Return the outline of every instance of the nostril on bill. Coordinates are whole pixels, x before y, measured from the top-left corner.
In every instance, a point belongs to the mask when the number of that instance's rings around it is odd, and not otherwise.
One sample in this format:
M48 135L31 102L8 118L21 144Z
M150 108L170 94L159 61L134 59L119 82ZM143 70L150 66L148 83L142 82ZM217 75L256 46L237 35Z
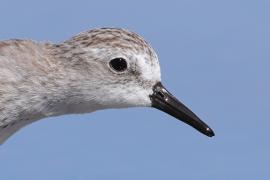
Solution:
M165 96L160 90L159 92L158 90L157 95L163 99L165 98Z

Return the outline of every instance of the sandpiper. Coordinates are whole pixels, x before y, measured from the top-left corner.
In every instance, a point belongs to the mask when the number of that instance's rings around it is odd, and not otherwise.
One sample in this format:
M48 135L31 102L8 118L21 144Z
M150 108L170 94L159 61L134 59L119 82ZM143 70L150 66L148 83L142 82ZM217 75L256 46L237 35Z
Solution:
M165 112L190 125L202 133L210 137L214 136L214 132L190 110L174 97L169 91L165 89L161 83L160 68L157 55L151 46L141 37L135 33L124 29L116 28L99 28L80 33L68 40L58 44L46 43L41 43L29 40L11 39L13 40L0 41L0 143L2 143L11 135L18 130L26 125L42 118L67 114L87 113L102 109L113 108L121 108L142 106L147 107L153 107Z

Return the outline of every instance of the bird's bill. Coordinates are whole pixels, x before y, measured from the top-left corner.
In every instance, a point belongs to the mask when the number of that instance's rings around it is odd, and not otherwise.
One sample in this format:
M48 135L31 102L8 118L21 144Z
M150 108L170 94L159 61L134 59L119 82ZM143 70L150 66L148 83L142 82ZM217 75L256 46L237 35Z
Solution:
M200 132L210 137L214 136L214 133L212 129L206 124L201 120L190 110L183 104L173 96L170 92L166 90L160 82L158 82L153 88L153 94L149 96L152 102L152 107L153 107L167 113L193 127L199 131Z

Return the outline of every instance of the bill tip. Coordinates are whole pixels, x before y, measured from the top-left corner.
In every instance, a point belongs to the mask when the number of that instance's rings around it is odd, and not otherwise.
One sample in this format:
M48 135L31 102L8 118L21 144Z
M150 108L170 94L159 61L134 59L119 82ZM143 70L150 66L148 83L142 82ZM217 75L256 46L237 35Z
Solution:
M206 129L206 133L205 133L208 137L212 137L216 135L215 134L213 130L211 128L207 127Z

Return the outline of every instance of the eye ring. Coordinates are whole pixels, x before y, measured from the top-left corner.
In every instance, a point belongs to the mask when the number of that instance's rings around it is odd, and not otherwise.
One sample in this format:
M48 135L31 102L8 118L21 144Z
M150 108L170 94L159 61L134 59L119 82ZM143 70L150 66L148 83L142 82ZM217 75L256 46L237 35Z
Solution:
M121 73L127 70L128 69L128 65L127 61L123 58L115 58L111 60L110 59L109 64L110 68L114 71L118 73Z

